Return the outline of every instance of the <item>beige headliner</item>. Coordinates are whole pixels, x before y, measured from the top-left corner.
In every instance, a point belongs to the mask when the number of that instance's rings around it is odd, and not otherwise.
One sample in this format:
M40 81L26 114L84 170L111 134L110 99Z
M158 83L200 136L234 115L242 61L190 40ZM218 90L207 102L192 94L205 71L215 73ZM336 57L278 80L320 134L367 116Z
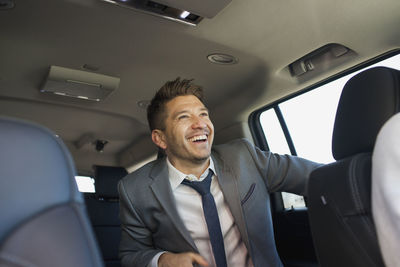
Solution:
M212 19L203 19L197 27L188 26L95 0L80 1L76 0L18 0L14 9L0 11L1 38L0 85L0 114L36 121L50 128L62 137L69 147L81 172L90 172L91 164L132 165L154 153L155 147L146 142L148 132L145 111L137 106L137 101L150 99L158 88L166 81L178 76L195 79L197 83L204 86L207 100L217 132L216 142L222 142L235 137L248 136L247 121L249 114L256 109L355 65L389 51L400 47L400 0L338 0L334 1L302 0L269 1L263 0L234 0ZM120 77L120 87L105 101L98 103L39 94L39 89L51 64L80 70L85 63L98 67L98 73ZM285 68L289 64L308 53L328 43L339 43L353 49L358 55L354 60L327 72L307 82L301 83L290 77ZM84 133L93 133L96 138L108 140L104 153L97 153L90 144L78 149L73 145ZM227 66L213 64L207 61L206 55L216 52L231 54L239 59L239 64ZM132 155L131 160L121 160L121 155L126 155L127 151Z

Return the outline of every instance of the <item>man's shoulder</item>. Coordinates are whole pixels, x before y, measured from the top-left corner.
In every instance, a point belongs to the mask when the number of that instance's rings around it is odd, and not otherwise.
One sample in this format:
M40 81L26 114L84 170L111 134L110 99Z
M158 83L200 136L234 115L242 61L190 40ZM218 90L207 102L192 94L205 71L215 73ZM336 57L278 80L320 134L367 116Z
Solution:
M242 138L240 139L235 139L226 143L214 146L213 150L218 153L227 153L236 152L236 153L242 150L247 150L247 151L254 148L254 146L248 139Z
M236 164L245 161L250 158L254 158L255 152L256 154L256 149L252 143L248 140L243 138L244 139L236 139L224 144L214 146L213 150L213 154L214 158L223 162L231 164Z
M140 187L144 186L142 185L147 185L152 182L152 180L151 176L153 171L158 165L162 164L163 159L156 159L144 165L133 172L124 177L121 181L125 186Z

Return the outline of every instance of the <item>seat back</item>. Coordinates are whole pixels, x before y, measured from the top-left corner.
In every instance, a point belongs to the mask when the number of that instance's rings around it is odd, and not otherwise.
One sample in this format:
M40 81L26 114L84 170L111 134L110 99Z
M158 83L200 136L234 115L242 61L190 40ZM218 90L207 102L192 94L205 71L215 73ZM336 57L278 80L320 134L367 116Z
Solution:
M118 255L118 251L120 240L121 232L119 216L119 198L117 186L119 180L127 174L126 168L119 167L95 166L95 194L86 194L85 199L90 219L100 247L106 267L120 267L120 261Z
M391 116L399 111L400 79L399 71L382 67L369 69L358 74L348 81L343 90L339 103L335 121L332 144L332 149L334 157L337 161L319 168L312 172L308 187L308 209L313 238L318 258L321 266L361 267L376 266L384 266L380 252L371 211L371 155L378 132L381 127Z
M71 157L65 146L57 136L43 127L23 121L0 117L0 205L0 266L56 266L61 267L80 266L84 267L93 266L103 266L100 255L86 212L82 196L78 190L75 180L75 168Z

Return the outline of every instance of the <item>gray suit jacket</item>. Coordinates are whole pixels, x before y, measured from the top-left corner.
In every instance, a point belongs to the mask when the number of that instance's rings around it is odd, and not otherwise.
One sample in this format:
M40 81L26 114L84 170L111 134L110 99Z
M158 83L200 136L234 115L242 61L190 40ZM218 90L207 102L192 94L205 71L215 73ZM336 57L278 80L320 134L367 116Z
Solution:
M228 144L215 146L212 153L220 186L244 242L256 267L275 266L282 266L275 246L270 207L269 193L277 191L285 191L305 195L306 186L309 174L318 164L296 157L285 155L284 156L261 151L246 140L238 140ZM134 266L145 267L159 251L168 251L176 253L192 251L198 253L196 246L178 213L169 181L167 164L165 158L151 162L122 179L119 184L120 202L120 215L122 226L122 234L120 248L120 255L123 266Z

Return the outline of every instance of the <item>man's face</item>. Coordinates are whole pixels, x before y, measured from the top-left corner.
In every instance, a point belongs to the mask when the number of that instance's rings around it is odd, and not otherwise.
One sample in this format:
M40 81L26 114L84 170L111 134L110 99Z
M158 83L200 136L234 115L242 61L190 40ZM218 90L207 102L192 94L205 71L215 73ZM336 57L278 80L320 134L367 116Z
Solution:
M201 164L208 160L211 153L211 148L214 135L214 130L213 125L209 117L208 110L196 96L191 95L176 97L167 103L165 107L166 114L165 125L165 129L160 131L161 141L158 145L166 150L168 157L172 164L183 164L187 163L194 164Z

